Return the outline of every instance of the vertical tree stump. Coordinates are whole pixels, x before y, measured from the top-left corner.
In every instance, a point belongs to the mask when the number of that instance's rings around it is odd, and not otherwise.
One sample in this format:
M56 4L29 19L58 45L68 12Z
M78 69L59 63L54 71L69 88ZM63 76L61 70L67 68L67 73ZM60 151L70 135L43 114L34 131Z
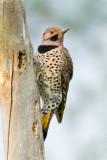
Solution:
M5 160L44 160L44 148L42 132L41 119L40 115L39 94L38 89L36 83L34 79L33 60L33 49L30 40L27 28L24 8L23 5L23 0L0 0L0 106L2 113L3 130L4 144L4 150Z

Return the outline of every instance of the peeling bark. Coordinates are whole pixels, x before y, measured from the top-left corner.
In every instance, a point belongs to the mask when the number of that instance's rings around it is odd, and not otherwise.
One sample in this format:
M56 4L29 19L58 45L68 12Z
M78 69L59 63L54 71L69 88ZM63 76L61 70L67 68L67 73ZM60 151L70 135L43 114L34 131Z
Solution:
M33 49L30 40L27 28L26 22L25 13L22 0L2 0L0 3L0 106L2 113L3 130L4 144L4 148L5 160L44 160L44 148L42 132L40 112L39 94L37 85L34 78L33 61Z

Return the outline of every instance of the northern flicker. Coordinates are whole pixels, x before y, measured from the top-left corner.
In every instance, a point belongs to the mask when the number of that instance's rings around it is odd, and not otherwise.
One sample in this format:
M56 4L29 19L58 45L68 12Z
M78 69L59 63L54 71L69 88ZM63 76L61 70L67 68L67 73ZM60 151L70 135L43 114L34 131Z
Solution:
M64 34L70 29L61 29L57 27L53 26L47 28L45 32L43 34L43 39L41 44L38 48L38 52L34 58L34 64L36 71L37 82L39 87L40 95L43 102L43 105L41 111L42 127L44 140L46 138L49 126L51 120L53 115L55 114L59 123L61 123L62 122L63 114L65 107L68 89L70 80L72 79L73 73L73 65L72 60L67 49L66 49L63 44Z

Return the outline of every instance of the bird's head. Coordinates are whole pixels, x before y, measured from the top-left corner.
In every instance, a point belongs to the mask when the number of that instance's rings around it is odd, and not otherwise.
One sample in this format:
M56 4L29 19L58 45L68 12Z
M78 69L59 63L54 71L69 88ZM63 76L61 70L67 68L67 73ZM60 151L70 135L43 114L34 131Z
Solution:
M57 28L59 27L52 26L50 27L48 27L43 34L43 38L42 45L55 45L62 46L63 45L63 41L64 35L69 29L70 28L63 29Z

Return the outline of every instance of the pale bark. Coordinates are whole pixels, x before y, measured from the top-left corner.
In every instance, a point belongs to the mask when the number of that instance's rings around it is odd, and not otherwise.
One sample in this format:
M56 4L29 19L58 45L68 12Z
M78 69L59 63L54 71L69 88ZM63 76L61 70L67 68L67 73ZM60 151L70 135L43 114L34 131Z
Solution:
M44 160L44 148L42 132L40 113L39 94L36 83L34 79L33 62L33 49L30 40L27 28L24 8L23 5L23 0L0 0L0 106L2 113L3 130L4 142L4 150L5 160Z

